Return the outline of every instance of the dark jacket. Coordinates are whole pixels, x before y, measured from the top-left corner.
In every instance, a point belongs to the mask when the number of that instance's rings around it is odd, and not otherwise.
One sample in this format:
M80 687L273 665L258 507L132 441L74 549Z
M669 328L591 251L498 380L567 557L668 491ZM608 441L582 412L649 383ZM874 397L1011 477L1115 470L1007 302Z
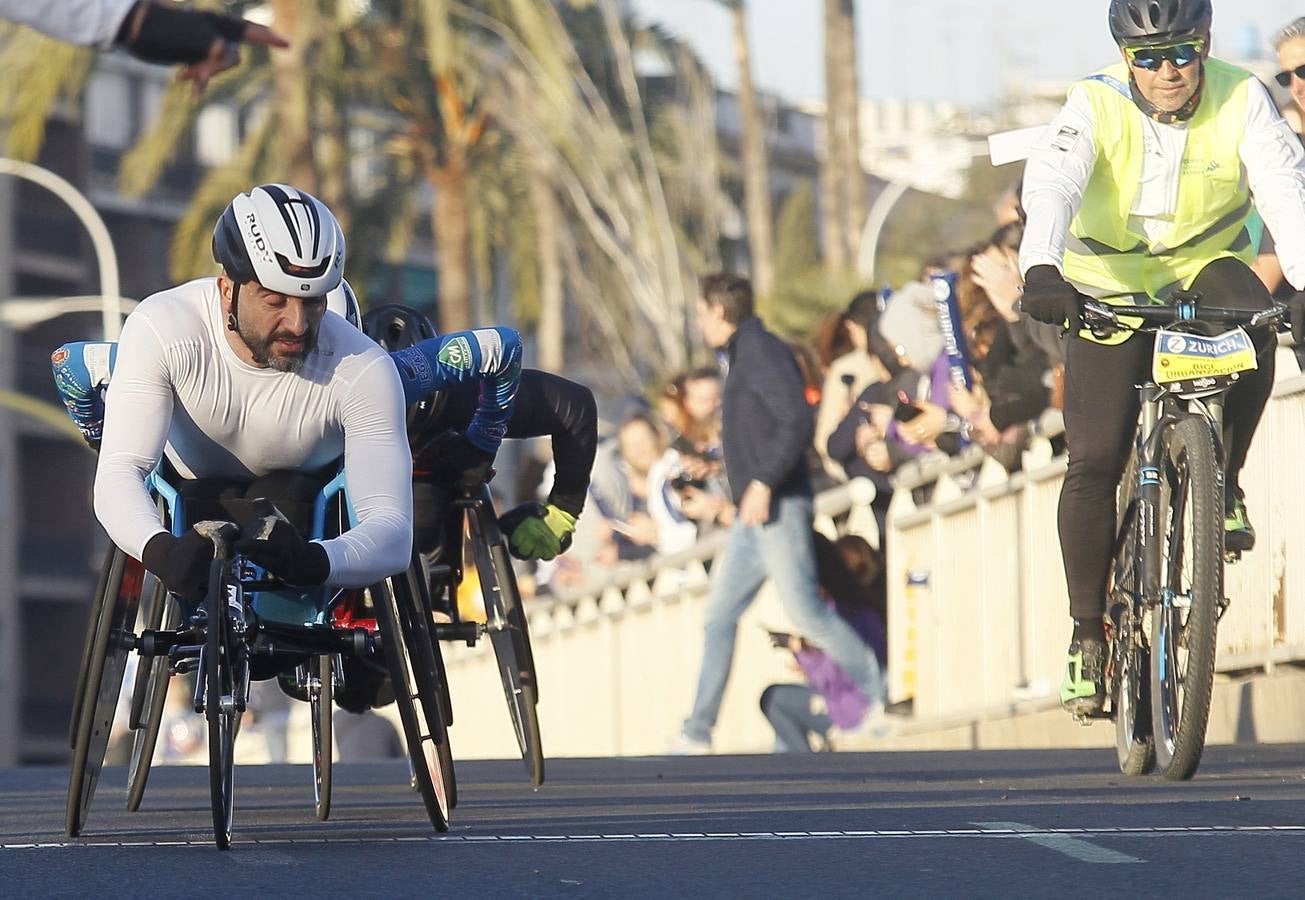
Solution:
M771 487L773 499L792 495L811 496L811 485L804 455L814 436L814 418L805 398L805 385L792 351L784 341L766 330L758 317L745 318L725 348L728 366L722 397L722 439L725 467L734 501L738 502L750 481L757 480Z

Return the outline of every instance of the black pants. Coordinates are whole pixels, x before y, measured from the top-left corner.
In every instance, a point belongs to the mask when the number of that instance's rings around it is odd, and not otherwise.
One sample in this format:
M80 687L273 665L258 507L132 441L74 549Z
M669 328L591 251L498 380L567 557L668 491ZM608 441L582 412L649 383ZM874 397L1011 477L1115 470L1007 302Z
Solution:
M1148 379L1154 341L1146 335L1136 335L1119 345L1107 346L1073 337L1066 338L1064 413L1069 462L1059 504L1059 531L1072 617L1082 620L1103 616L1116 521L1116 487L1126 465L1136 427L1141 402L1135 386ZM1276 339L1270 329L1256 329L1252 334L1258 354L1258 369L1244 375L1228 394L1225 409L1226 486L1230 496L1237 489L1237 479L1273 385ZM1263 309L1273 302L1267 290L1247 266L1234 259L1220 259L1205 267L1191 287L1214 307Z

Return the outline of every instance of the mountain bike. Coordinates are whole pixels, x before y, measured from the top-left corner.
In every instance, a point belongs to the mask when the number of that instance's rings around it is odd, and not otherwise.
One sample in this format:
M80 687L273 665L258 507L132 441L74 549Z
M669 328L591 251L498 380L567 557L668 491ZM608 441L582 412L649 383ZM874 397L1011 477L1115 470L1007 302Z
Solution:
M1279 305L1256 311L1204 307L1197 292L1178 292L1171 304L1144 306L1085 303L1084 324L1101 338L1125 330L1155 333L1151 377L1138 387L1141 405L1133 452L1118 492L1118 524L1108 597L1107 717L1115 719L1118 762L1125 775L1143 775L1155 769L1169 779L1190 779L1196 772L1203 752L1212 693L1218 623L1230 601L1224 596L1224 482L1223 409L1228 390L1247 372L1257 367L1256 351L1246 327L1278 327L1286 322L1286 308Z

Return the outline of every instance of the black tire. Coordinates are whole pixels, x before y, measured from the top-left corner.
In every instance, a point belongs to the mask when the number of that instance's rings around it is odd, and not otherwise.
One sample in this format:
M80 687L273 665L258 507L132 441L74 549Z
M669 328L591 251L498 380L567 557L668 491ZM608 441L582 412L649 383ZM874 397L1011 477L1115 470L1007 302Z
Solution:
M205 680L205 715L209 754L210 797L216 847L221 850L230 849L233 826L234 800L234 746L240 713L233 708L223 709L223 697L235 698L234 636L229 627L226 590L226 563L216 559L212 565L206 602L207 619L202 676Z
M508 553L496 525L488 521L492 516L488 498L472 517L471 539L487 620L487 624L517 741L531 784L541 786L544 780L544 762L537 707L537 684L527 622Z
M309 689L313 749L313 759L315 814L320 821L327 821L330 813L333 761L333 733L332 724L333 702L333 677L332 656L322 655L314 658L309 665L318 682L318 687Z
M409 588L426 614L420 618L421 625L426 630L435 664L435 675L439 686L438 699L439 703L438 710L442 723L444 738L439 745L441 758L440 763L449 810L456 808L458 799L455 770L448 729L452 724L452 707L446 671L439 642L434 638L432 612L433 608L424 566L420 556L416 556L413 564L408 571Z
M97 786L124 682L126 662L131 643L131 629L135 626L143 570L140 564L112 546L101 580L101 594L94 605L103 607L103 614L97 616L96 631L90 644L80 698L76 703L79 714L73 742L73 752L66 806L66 831L72 837L82 832Z
M1151 724L1149 669L1149 650L1139 622L1143 601L1143 584L1137 563L1140 548L1137 526L1137 507L1135 502L1136 456L1131 459L1122 481L1118 501L1118 535L1115 548L1110 606L1113 627L1110 652L1113 673L1110 689L1116 732L1117 760L1122 773L1131 776L1146 775L1155 768L1155 755Z
M128 792L127 811L138 811L148 781L163 716L169 680L171 676L167 656L154 657L147 668L149 674L139 727L133 732L133 743L128 772ZM180 613L176 600L168 595L159 587L165 608L161 624L164 631L175 629L179 625Z
M448 831L450 810L439 746L447 740L443 721L439 715L439 687L436 681L436 667L427 630L422 627L426 613L403 575L378 584L370 591L381 635L383 653L390 675L407 748L418 790L431 823L438 832Z
M1151 614L1151 690L1154 734L1158 768L1167 779L1191 779L1200 764L1211 702L1216 650L1218 611L1223 595L1223 503L1217 446L1209 425L1203 418L1189 417L1179 421L1170 432L1162 486L1168 499L1157 520L1169 524L1161 546L1165 548L1164 595L1178 602L1157 603Z
M69 733L70 749L76 750L78 729L80 723L83 697L91 664L94 657L93 653L107 594L107 586L116 557L112 551L106 554L88 612L88 621L70 718ZM115 577L121 578L120 569Z

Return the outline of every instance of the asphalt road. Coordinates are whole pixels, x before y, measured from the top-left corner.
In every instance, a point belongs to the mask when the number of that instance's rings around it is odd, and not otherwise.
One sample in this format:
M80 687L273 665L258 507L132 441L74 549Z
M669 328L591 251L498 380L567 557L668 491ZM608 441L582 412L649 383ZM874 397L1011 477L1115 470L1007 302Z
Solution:
M403 763L337 766L334 812L328 824L314 820L309 772L302 766L252 766L237 770L236 845L229 854L212 847L206 773L202 768L157 768L140 813L124 812L125 772L106 769L84 838L70 842L62 833L66 773L53 768L0 769L0 894L18 898L53 896L238 896L243 890L288 897L433 895L492 897L1076 896L1108 892L1112 895L1305 897L1305 746L1212 747L1195 782L1122 778L1113 769L1113 751L1031 751L571 760L549 760L547 785L533 792L517 762L462 762L458 768L461 801L448 834L434 835L409 788Z

